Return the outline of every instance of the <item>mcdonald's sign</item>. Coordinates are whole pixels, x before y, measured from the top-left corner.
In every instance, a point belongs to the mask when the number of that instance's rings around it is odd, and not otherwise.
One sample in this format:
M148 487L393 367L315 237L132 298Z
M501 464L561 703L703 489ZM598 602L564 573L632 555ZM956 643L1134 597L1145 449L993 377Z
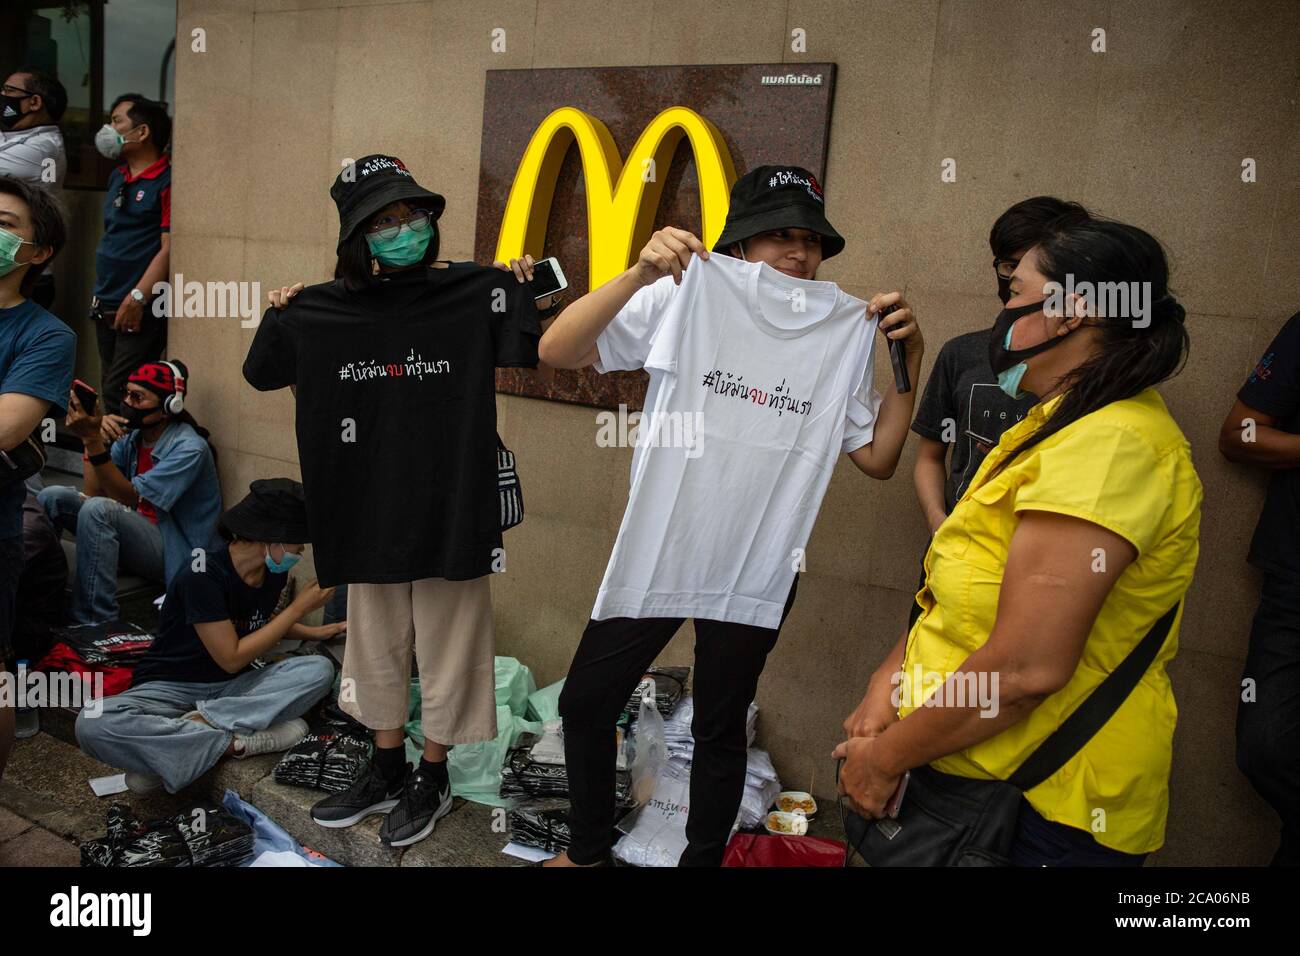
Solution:
M787 64L514 70L488 70L486 75L475 248L475 261L507 260L525 254L559 256L575 296L604 283L630 265L654 229L670 224L693 230L710 246L724 228L731 184L746 169L765 163L794 163L809 169L824 182L835 65L807 63L798 68L808 82L772 83L790 72ZM639 404L645 378L635 373L602 376L566 372L548 389L508 369L498 372L499 390L607 407Z
M722 232L726 216L730 188L737 176L724 136L709 120L687 107L673 106L657 114L640 134L625 164L606 125L596 118L574 107L561 107L548 115L533 134L520 161L505 208L495 258L504 261L529 253L541 258L558 170L572 144L576 141L586 182L589 286L595 288L626 269L649 238L664 186L660 170L666 173L681 139L688 140L696 164L704 240L709 247Z

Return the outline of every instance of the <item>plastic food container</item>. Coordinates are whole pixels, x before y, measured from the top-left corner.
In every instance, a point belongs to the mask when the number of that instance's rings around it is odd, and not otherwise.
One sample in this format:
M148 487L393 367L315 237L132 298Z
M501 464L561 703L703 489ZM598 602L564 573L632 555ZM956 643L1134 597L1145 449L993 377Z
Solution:
M810 793L802 791L784 791L777 795L775 802L776 810L787 813L792 813L801 809L805 815L810 818L815 816L817 812L817 803Z
M806 835L808 831L808 818L801 810L790 813L779 811L772 811L767 814L765 821L765 827L768 833L775 835L792 835L799 836Z

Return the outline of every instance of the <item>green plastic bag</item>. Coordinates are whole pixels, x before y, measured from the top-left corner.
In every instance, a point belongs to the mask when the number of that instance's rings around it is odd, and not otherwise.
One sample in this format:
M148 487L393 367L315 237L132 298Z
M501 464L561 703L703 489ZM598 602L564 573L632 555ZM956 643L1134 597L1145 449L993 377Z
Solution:
M498 707L506 706L516 716L525 717L528 699L537 689L534 679L529 668L513 657L495 657L495 698Z
M563 679L529 695L527 699L528 709L526 716L531 720L543 722L559 718L559 698L565 683Z

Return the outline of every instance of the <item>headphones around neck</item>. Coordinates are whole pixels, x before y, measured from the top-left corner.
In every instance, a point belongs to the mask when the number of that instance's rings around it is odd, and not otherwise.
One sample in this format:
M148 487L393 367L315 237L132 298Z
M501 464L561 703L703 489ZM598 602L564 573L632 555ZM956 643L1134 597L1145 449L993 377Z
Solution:
M162 407L165 412L172 416L180 414L184 409L184 396L186 389L186 383L185 376L177 364L166 360L160 360L160 364L167 366L173 373L175 385L175 390L163 400Z

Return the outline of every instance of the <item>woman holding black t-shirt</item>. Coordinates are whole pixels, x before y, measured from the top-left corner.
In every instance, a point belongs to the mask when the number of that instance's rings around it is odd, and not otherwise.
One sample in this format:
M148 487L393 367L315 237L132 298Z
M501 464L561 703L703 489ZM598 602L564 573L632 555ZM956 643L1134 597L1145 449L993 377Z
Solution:
M324 604L332 593L311 582L280 614L273 614L289 573L309 540L301 484L287 479L254 480L248 497L222 515L218 529L227 544L186 565L171 581L162 609L159 635L135 670L130 689L103 702L102 711L85 707L76 720L76 736L84 752L112 766L126 768L126 784L137 793L164 787L173 794L209 770L222 756L245 757L287 749L308 732L301 716L326 694L335 676L331 660L324 655L298 656L254 670L250 665L283 639L322 640L339 635L347 623L310 627L298 622Z
M349 789L315 805L312 817L323 827L347 827L374 813L387 814L379 835L389 846L405 846L427 837L452 806L446 755L451 746L496 738L493 615L488 575L504 567L497 471L495 367L537 367L538 316L528 287L490 267L438 264L438 221L445 199L419 186L399 159L373 154L343 169L330 191L341 215L336 279L278 299L264 317L244 365L244 376L258 390L294 388L297 438L318 573L326 584L347 584L349 629L339 707L375 732L376 756L371 768ZM404 749L412 650L420 667L424 753L418 768L408 768Z

